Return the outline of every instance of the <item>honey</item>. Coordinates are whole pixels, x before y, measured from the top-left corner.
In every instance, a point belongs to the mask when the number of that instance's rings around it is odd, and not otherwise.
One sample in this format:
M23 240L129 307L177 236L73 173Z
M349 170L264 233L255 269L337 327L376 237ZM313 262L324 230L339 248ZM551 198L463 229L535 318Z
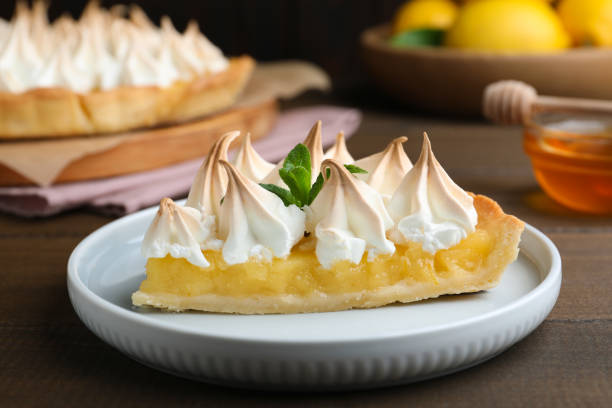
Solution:
M612 117L601 115L586 115L542 114L535 117L530 124L526 126L524 134L524 146L526 153L530 156L535 176L542 189L553 199L566 207L583 212L599 214L612 214Z

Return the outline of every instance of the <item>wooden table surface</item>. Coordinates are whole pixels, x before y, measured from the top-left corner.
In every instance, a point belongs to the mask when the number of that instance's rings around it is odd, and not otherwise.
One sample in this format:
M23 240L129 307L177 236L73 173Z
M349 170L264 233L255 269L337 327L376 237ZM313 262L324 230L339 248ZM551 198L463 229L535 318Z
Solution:
M467 190L485 194L498 201L506 211L544 231L558 245L563 261L563 281L559 301L544 323L525 339L494 359L462 372L416 384L363 392L313 394L265 393L222 388L177 378L148 368L126 357L97 338L79 321L69 302L65 280L67 259L74 246L88 234L112 219L82 209L45 219L28 220L0 214L0 406L147 406L319 406L382 407L416 406L612 406L612 218L580 215L560 207L543 194L534 180L528 160L522 150L520 129L498 127L478 121L437 118L407 113L400 108L373 105L363 98L352 98L351 105L365 106L362 126L348 143L355 157L381 150L390 139L402 135L408 135L407 151L414 162L418 155L422 130L429 132L435 154L454 180ZM323 97L301 98L291 106L314 102L337 102Z

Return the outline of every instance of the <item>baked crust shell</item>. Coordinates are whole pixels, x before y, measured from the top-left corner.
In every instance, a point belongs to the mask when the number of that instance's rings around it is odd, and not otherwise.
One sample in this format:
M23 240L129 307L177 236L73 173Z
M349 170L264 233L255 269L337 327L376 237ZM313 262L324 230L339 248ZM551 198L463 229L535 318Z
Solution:
M96 91L80 94L65 88L39 88L18 94L0 91L0 139L12 139L58 137L104 133L116 133L134 129L190 120L231 106L249 78L255 63L248 55L230 59L228 69L213 75L204 75L187 82L178 81L167 87L147 86L122 86L106 91Z

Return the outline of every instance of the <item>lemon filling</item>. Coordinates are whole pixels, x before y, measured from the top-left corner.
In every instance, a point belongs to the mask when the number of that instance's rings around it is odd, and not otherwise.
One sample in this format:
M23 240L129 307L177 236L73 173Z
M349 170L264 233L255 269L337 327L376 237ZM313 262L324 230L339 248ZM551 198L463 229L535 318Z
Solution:
M253 259L244 263L229 265L224 261L220 251L202 251L211 265L205 268L194 265L182 258L173 258L169 255L163 258L149 258L146 267L147 278L140 287L141 292L152 294L170 294L188 297L210 294L235 297L287 295L307 296L314 293L338 294L373 290L401 283L409 285L420 283L435 283L451 275L455 277L477 273L494 247L493 237L485 230L476 230L455 246L432 254L424 251L419 243L410 243L406 245L397 245L394 255L381 255L368 262L366 253L359 264L354 264L349 261L337 261L328 270L321 266L309 239L303 240L287 258L274 258L270 261Z

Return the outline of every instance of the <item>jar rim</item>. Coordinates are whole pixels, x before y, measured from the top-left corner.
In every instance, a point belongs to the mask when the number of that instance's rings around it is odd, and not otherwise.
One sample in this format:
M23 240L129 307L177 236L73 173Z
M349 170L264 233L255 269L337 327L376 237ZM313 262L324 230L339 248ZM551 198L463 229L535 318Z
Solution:
M567 112L557 112L554 116L549 114L548 118L546 113L537 113L529 118L523 128L537 138L541 137L554 138L565 141L572 141L591 142L599 144L612 144L612 115L596 114L579 114ZM585 123L590 122L590 123L597 122L604 124L608 124L608 126L603 126L599 129L589 128L585 125L585 131L581 131L577 129L564 129L556 128L550 125L558 125L565 122L572 123L572 127L578 125L581 121Z

